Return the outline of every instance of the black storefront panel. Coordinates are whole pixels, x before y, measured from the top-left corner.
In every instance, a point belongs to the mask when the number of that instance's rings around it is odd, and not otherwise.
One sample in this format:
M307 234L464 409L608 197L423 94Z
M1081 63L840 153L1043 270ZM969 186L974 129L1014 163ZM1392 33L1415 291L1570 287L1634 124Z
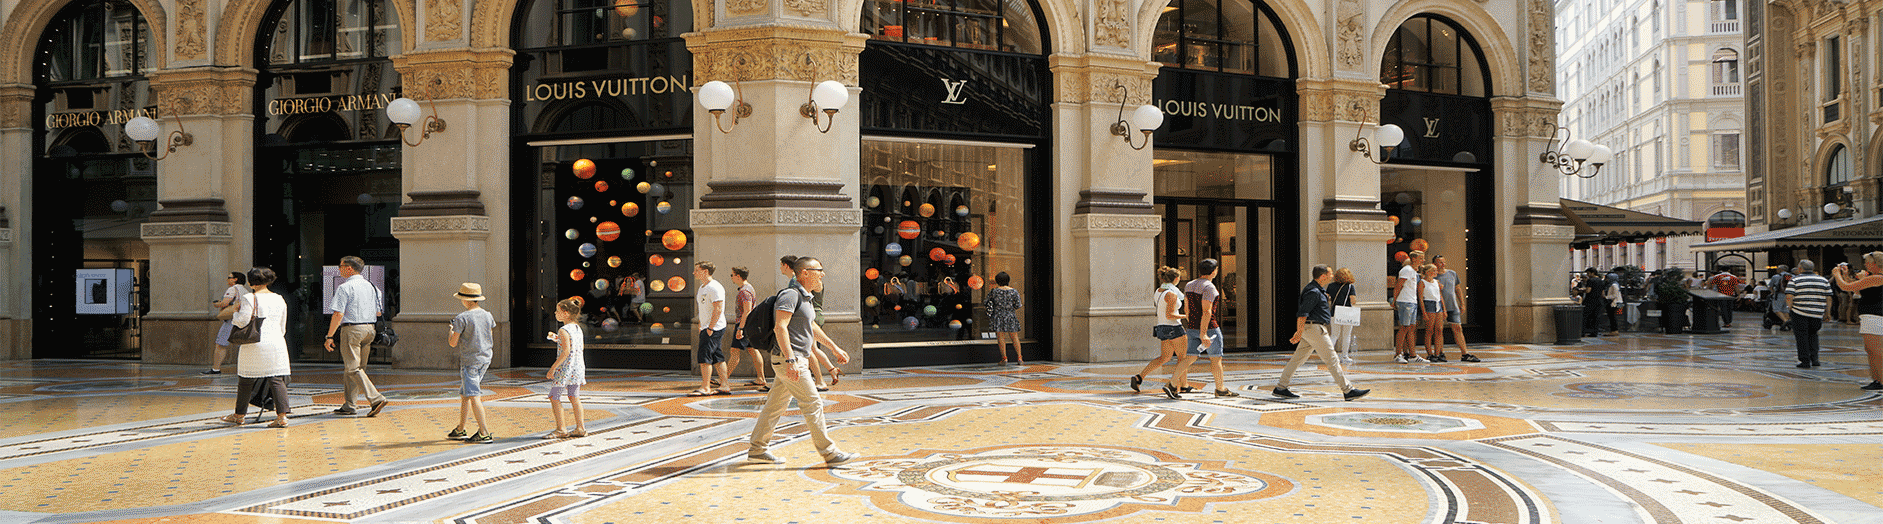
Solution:
M1164 68L1154 83L1152 104L1166 114L1164 124L1153 136L1158 148L1165 148L1279 152L1294 151L1296 120L1294 82L1284 79Z

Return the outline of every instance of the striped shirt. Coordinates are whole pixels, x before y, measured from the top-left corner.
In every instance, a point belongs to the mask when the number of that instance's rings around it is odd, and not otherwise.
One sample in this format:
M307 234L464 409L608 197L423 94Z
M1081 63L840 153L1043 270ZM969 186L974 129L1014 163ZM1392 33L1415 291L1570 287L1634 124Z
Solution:
M1825 277L1814 273L1796 275L1787 286L1787 291L1791 296L1791 305L1790 309L1792 313L1812 318L1822 318L1833 293L1830 283Z

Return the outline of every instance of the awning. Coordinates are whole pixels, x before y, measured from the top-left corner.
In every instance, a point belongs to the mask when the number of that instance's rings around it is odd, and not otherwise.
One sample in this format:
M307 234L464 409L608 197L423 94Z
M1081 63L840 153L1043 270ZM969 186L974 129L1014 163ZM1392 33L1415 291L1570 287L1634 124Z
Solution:
M1725 241L1693 245L1691 250L1701 252L1738 251L1765 251L1784 248L1811 247L1883 246L1883 214L1860 219L1835 220L1759 233Z
M1564 213L1576 228L1576 243L1585 243L1610 238L1644 238L1702 234L1705 226L1701 221L1684 220L1614 207L1567 199L1558 199Z

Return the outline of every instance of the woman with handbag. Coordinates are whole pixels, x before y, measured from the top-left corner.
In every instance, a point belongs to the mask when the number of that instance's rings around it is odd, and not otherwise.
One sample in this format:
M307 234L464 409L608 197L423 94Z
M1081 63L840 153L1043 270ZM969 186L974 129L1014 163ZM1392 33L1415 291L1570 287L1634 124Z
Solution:
M248 271L247 280L252 292L238 301L239 308L232 320L231 343L239 344L237 373L239 377L235 411L220 420L232 424L241 424L251 401L257 397L272 398L277 418L268 427L283 428L288 427L289 399L286 386L290 368L285 333L287 306L282 297L266 288L276 280L276 274L269 268L259 267ZM257 395L259 389L265 389L262 395Z
M227 356L229 343L228 338L233 326L230 321L237 309L236 301L247 294L247 281L245 273L232 271L227 278L230 284L219 300L211 302L212 306L220 310L217 317L222 322L214 343L213 357L210 367L200 374L209 375L221 374L220 368Z
M1355 284L1356 280L1349 268L1341 267L1334 272L1334 279L1327 291L1330 297L1330 303L1334 312L1330 325L1334 346L1334 352L1343 365L1350 365L1355 362L1351 355L1357 342L1352 333L1359 324L1358 310L1353 301L1356 291Z

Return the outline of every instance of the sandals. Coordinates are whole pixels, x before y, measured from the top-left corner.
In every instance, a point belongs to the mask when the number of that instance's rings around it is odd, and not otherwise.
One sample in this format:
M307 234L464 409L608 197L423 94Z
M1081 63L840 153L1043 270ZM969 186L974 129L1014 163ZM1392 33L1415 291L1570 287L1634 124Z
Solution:
M558 429L543 436L542 439L549 440L568 438L569 434L560 429Z
M746 385L762 388L768 387L768 385L765 381L754 379L754 380L745 384Z
M220 417L219 420L226 423L234 425L240 425L244 424L243 420L244 414L232 414L231 415Z
M1179 391L1175 386L1168 384L1163 387L1163 391L1168 398L1175 400L1181 400L1182 398Z
M567 437L572 438L577 438L584 437L588 436L588 432L585 429L579 428L575 430L566 434Z
M720 389L713 392L713 395L717 396L718 395L731 395L734 393L729 389Z
M277 419L266 426L272 428L286 428L289 426L285 420L286 419Z
M832 367L827 370L830 376L830 379L828 383L829 386L833 387L839 383L843 373L840 368Z
M703 389L697 389L691 392L687 393L687 397L699 397L712 396L718 394L713 390Z

